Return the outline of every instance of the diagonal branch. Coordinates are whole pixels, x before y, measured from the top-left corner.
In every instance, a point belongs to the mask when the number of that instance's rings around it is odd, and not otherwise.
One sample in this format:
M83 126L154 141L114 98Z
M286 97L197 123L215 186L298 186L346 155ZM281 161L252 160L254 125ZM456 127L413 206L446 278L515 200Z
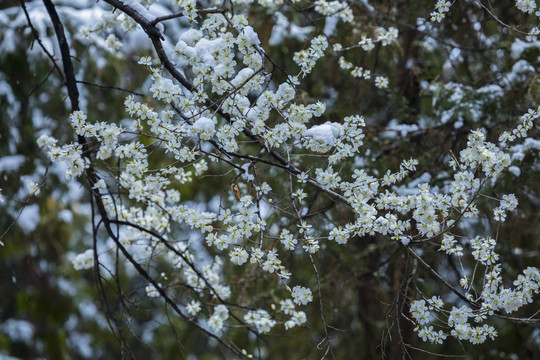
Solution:
M156 18L152 15L148 13L146 14L150 19L136 9L132 7L122 0L103 0L107 3L125 13L138 23L148 35L159 58L161 63L178 82L187 89L192 92L196 90L193 84L182 75L171 61L166 53L162 43L163 36L154 23ZM245 128L242 131L247 137L256 142L260 146L267 149L270 155L288 172L294 174L300 174L301 170L294 166L274 149L268 147L260 136L253 134L249 129ZM333 191L326 188L313 179L309 178L308 183L318 189L324 192L332 198L336 199L345 204L350 206L349 201L343 196ZM229 122L231 122L231 118L229 114L224 113L218 105L207 98L206 105Z
M422 257L417 254L410 246L406 246L406 248L410 254L422 264L425 268L431 272L431 274L447 287L450 290L457 295L457 296L471 305L478 308L478 304L473 301L469 299L457 289L453 286L442 276L434 269L422 259Z
M43 51L51 61L53 64L54 69L56 69L62 81L64 81L64 77L62 72L53 56L45 47L40 39L38 31L35 28L32 23L25 4L24 0L19 0L19 1L24 13L27 20L28 25L30 28L33 36L35 40L36 40Z
M219 343L241 358L245 358L245 356L237 346L232 343L228 343L204 328L184 314L174 300L169 297L165 290L161 288L142 266L138 263L121 243L118 237L111 227L111 222L107 215L104 203L100 195L92 191L91 193L103 222L103 224L109 236L111 237L126 259L132 264L139 274L155 287L167 304L182 318L196 327L204 334L215 339ZM69 50L69 45L66 39L63 26L54 5L51 0L43 0L44 3L53 24L61 52L68 93L73 111L79 110L79 93ZM86 171L86 175L90 189L93 189L99 178L95 170L92 166L91 161L86 151L84 156L88 159L89 165ZM86 141L83 136L79 136L79 140L83 145L84 149Z
M54 5L51 0L43 0L45 6L52 21L60 49L63 66L65 77L65 84L67 89L71 104L72 111L76 111L79 110L79 95L72 61L71 60L70 50L66 38L63 25L57 13Z

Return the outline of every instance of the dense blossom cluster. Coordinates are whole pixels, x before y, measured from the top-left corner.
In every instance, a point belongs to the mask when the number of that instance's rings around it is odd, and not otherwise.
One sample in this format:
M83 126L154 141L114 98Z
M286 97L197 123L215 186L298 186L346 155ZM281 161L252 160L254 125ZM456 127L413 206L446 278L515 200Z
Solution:
M119 164L118 173L99 171L93 190L101 196L109 218L135 226L121 228L119 240L137 262L147 265L163 260L192 293L179 299L189 317L205 319L205 325L214 335L222 336L237 315L258 334L266 334L279 324L288 330L307 323L306 312L295 309L313 302L313 284L307 284L287 267L289 256L310 258L333 241L341 246L366 235L380 235L414 252L417 244L436 242L441 253L461 259L470 257L485 270L483 279L474 279L481 273L461 266L461 285L469 302L459 307L437 296L411 301L410 312L420 338L438 344L450 336L476 344L498 336L494 327L485 323L490 316L500 311L511 313L528 303L540 290L540 271L529 266L513 283L515 288L505 288L496 238L488 236L458 237L459 219L479 217L476 201L486 184L493 184L511 164L510 144L526 138L540 112L540 108L529 110L514 129L502 133L497 144L488 141L482 128L469 133L466 147L449 161L450 178L442 187L423 182L403 190L420 161L410 158L382 174L356 165L349 175L339 170L345 160L355 158L363 145L365 120L360 114L328 121L325 101L300 101L297 87L333 49L340 68L355 78L373 79L377 89L389 88L389 79L346 60L346 52L357 47L368 53L378 46L392 46L400 36L396 27L378 28L348 48L330 41L326 34L314 34L307 48L294 53L293 60L301 71L278 82L268 70L267 57L260 38L244 14L215 11L198 12L200 4L192 0L175 2L190 25L167 51L191 83L192 88L169 76L152 57L142 57L139 62L149 74L149 92L156 101L151 105L128 95L123 105L130 119L119 124L94 121L90 112L76 111L69 116L74 133L89 142L59 145L57 140L44 134L37 142L53 162L64 163L67 178L80 178L91 163L83 153L85 147L93 147L96 161ZM279 310L275 304L248 303L238 309L227 305L233 291L224 270L226 261L247 272L258 271L280 286ZM224 164L236 175L229 199L222 194L218 207L209 210L182 199L181 187ZM352 208L353 217L319 226L307 216L306 197L314 187ZM282 189L271 189L271 175L257 170L259 157L249 154L246 143L263 153L282 152L290 157L278 165L288 178L286 196L276 196ZM122 24L123 31L131 32L133 21L124 14L106 19L93 29L82 29L80 36L89 41L105 34L102 46L120 52L122 43L105 29ZM347 2L317 0L313 7L318 14L350 24L355 17ZM489 215L501 224L518 205L515 194L503 194ZM81 270L93 267L94 251L89 250L74 257L73 266ZM144 290L149 298L171 291L164 276L161 283L149 283ZM291 154L304 152L317 156L317 162L305 168L290 160ZM451 2L438 0L430 20L440 22L449 11ZM515 5L523 12L533 13L535 2L518 0ZM182 228L190 241L174 241L176 228ZM259 1L262 6L272 8L283 2ZM161 164L152 162L152 152L161 154ZM134 8L142 18L147 15L145 6ZM196 249L206 246L218 257ZM240 8L254 1L236 0Z

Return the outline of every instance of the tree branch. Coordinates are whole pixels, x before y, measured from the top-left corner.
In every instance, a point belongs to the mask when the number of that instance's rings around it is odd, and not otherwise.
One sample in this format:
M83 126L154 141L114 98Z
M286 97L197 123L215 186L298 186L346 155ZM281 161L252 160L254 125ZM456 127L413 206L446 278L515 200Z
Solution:
M86 171L86 175L91 193L103 222L104 227L108 234L113 240L124 256L134 267L140 275L156 288L160 295L171 308L182 318L186 321L191 323L206 335L213 338L219 343L241 358L245 358L245 355L234 344L230 344L224 341L219 337L205 329L185 315L178 306L147 272L132 256L121 243L111 226L111 221L108 217L104 204L100 195L96 192L92 190L99 179L97 174L91 164L91 159L86 151L82 154L89 160L90 164ZM70 55L69 48L65 35L62 23L51 0L43 0L52 21L61 51L63 65L66 78L66 85L73 112L79 110L79 94ZM79 136L79 140L83 145L83 149L86 142L83 136ZM152 31L148 34L152 37Z
M192 92L196 91L195 87L176 69L175 65L171 62L166 53L161 42L163 37L159 29L151 22L155 21L146 18L135 9L129 6L121 0L104 0L105 2L122 11L138 23L148 35L162 64L177 81L188 90ZM294 166L275 150L268 147L260 136L253 134L249 129L245 128L241 131L248 137L258 143L261 147L266 148L271 156L279 162L286 171L296 174L301 174L300 170ZM350 205L347 199L339 194L322 186L312 179L308 179L308 183L332 197L349 206ZM206 99L206 105L215 111L229 122L231 122L230 115L223 112L219 106L214 103L209 99Z

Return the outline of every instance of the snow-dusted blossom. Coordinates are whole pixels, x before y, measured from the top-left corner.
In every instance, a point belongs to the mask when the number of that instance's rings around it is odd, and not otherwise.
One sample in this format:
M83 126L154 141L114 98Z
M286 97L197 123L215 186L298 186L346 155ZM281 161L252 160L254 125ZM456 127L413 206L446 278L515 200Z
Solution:
M199 302L194 300L193 300L188 304L186 305L186 309L188 313L192 316L196 316L200 311L201 310L201 306Z
M344 22L348 23L352 22L354 18L352 10L347 3L335 0L327 1L329 0L315 0L315 11L323 15L327 16L331 16L335 14Z
M138 62L138 64L144 65L151 66L152 58L149 56L145 57L141 57Z
M244 316L244 320L248 325L252 325L256 327L257 331L260 333L268 333L276 325L276 321L271 318L267 311L261 309L254 311L250 311Z
M340 227L338 228L334 228L334 229L330 231L328 239L336 241L339 244L345 244L350 237L350 234L348 230Z
M323 153L328 151L331 147L335 146L338 137L340 133L340 126L339 124L327 122L327 123L321 125L317 125L305 131L304 134L308 140L306 147L314 151Z
M89 269L93 267L94 265L94 252L92 249L88 249L83 253L81 253L75 256L75 257L72 261L73 266L75 270L80 270Z
M443 237L441 241L441 246L438 251L443 251L450 255L463 256L463 247L460 245L458 243L453 236L447 234L443 234Z
M306 183L309 177L305 172L300 173L297 177L299 182L302 183Z
M387 77L383 76L377 76L375 79L375 85L377 88L384 89L388 87L389 82Z
M160 295L159 291L158 290L153 284L150 284L145 287L145 290L148 297L159 297ZM159 287L161 287L161 284L158 284Z
M431 18L430 20L433 22L440 22L445 18L447 14L450 10L451 3L449 1L445 0L438 0L436 4L435 5L435 11L430 14Z
M516 7L521 11L527 13L533 13L536 8L536 4L535 0L516 0Z
M41 191L39 184L38 184L34 182L28 182L26 186L27 190L29 195L33 195L38 196L40 193L40 189Z
M302 221L301 223L296 226L299 228L299 233L301 234L310 232L312 225L305 223L307 222Z
M411 314L418 324L422 324L420 325L427 324L430 320L430 315L429 308L427 305L425 300L415 300L417 301L413 301L410 307L410 312Z
M317 252L320 248L319 242L316 240L312 238L308 237L306 237L303 242L302 248L308 253L313 254Z
M57 140L52 137L45 134L43 134L37 139L37 143L40 148L44 150L51 150L56 145L57 141Z
M526 37L526 40L530 42L533 42L537 40L537 37L540 33L540 29L537 27L533 27L529 32Z
M307 50L302 50L295 53L293 59L301 68L304 75L309 74L312 70L316 63L320 58L324 56L324 52L328 45L328 43L325 36L318 36L312 39L310 48Z
M393 27L389 27L388 30L387 30L383 28L378 28L377 31L377 36L376 41L381 43L383 46L387 46L397 40L399 33L397 28Z
M298 189L298 190L292 193L292 197L298 199L298 200L302 200L307 197L307 195L302 189Z
M237 265L241 265L247 262L249 257L248 252L240 247L237 247L229 253L231 262Z
M296 304L301 305L305 305L313 300L312 293L310 289L300 286L295 286L292 290L292 294L293 300Z
M194 133L200 136L200 138L204 140L208 140L211 139L215 131L215 126L213 120L210 119L205 117L202 117L193 123L193 127L192 128Z
M273 274L274 271L278 271L281 267L281 261L278 257L277 255L277 251L273 250L270 250L266 255L267 259L263 262L262 267L263 270Z

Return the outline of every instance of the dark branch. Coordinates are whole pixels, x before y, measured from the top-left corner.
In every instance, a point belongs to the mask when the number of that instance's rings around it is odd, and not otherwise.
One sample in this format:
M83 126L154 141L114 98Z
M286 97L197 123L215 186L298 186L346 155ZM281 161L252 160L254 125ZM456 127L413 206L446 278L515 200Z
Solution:
M43 51L51 61L53 63L54 69L56 69L62 81L64 81L64 77L62 72L53 56L45 47L41 41L39 34L35 28L34 27L30 19L24 0L19 0L21 6L25 14L26 19L27 19L28 26L30 27L32 34L35 40L36 40Z
M65 83L71 103L72 111L76 111L79 110L79 95L73 65L71 58L69 46L66 39L63 25L57 13L54 5L51 0L43 0L45 6L52 21L59 45L61 54L65 77L66 77Z
M91 82L82 80L77 80L77 83L83 84L100 88L102 89L117 90L129 93L135 95L143 97L145 95L140 93L130 90L119 87L108 85L104 85Z
M177 81L188 90L192 92L196 90L194 86L176 69L175 65L171 62L166 53L161 42L163 38L158 28L151 21L147 19L133 8L127 5L122 0L103 0L122 11L135 20L143 29L147 33L162 64ZM261 137L252 133L249 129L244 128L242 132L249 138L258 143L262 148L266 148L271 156L278 161L287 172L294 174L301 174L300 170L291 164L280 154L275 150L266 145ZM346 205L350 205L346 198L337 193L322 186L311 178L308 182L316 188L326 193L331 197L338 200ZM228 121L231 122L230 115L223 112L217 104L208 99L206 105Z
M111 227L111 221L108 216L102 199L98 192L90 191L97 207L98 212L102 219L103 224L108 234L113 240L120 251L128 261L132 264L139 274L155 287L165 301L180 317L196 326L201 332L214 339L241 358L245 358L241 351L234 344L230 344L226 342L219 337L205 329L185 315L178 306L147 272L132 256L121 243L118 237ZM65 35L62 23L51 0L43 0L52 21L61 51L63 65L66 78L66 85L73 112L79 110L79 94L70 55L69 48ZM86 170L86 175L90 189L93 189L99 178L95 170L91 164L91 160L88 153L85 150L84 155L89 161L90 165ZM79 142L85 144L86 140L81 136L79 136ZM149 36L157 36L151 30ZM157 31L158 41L159 43L159 31Z

